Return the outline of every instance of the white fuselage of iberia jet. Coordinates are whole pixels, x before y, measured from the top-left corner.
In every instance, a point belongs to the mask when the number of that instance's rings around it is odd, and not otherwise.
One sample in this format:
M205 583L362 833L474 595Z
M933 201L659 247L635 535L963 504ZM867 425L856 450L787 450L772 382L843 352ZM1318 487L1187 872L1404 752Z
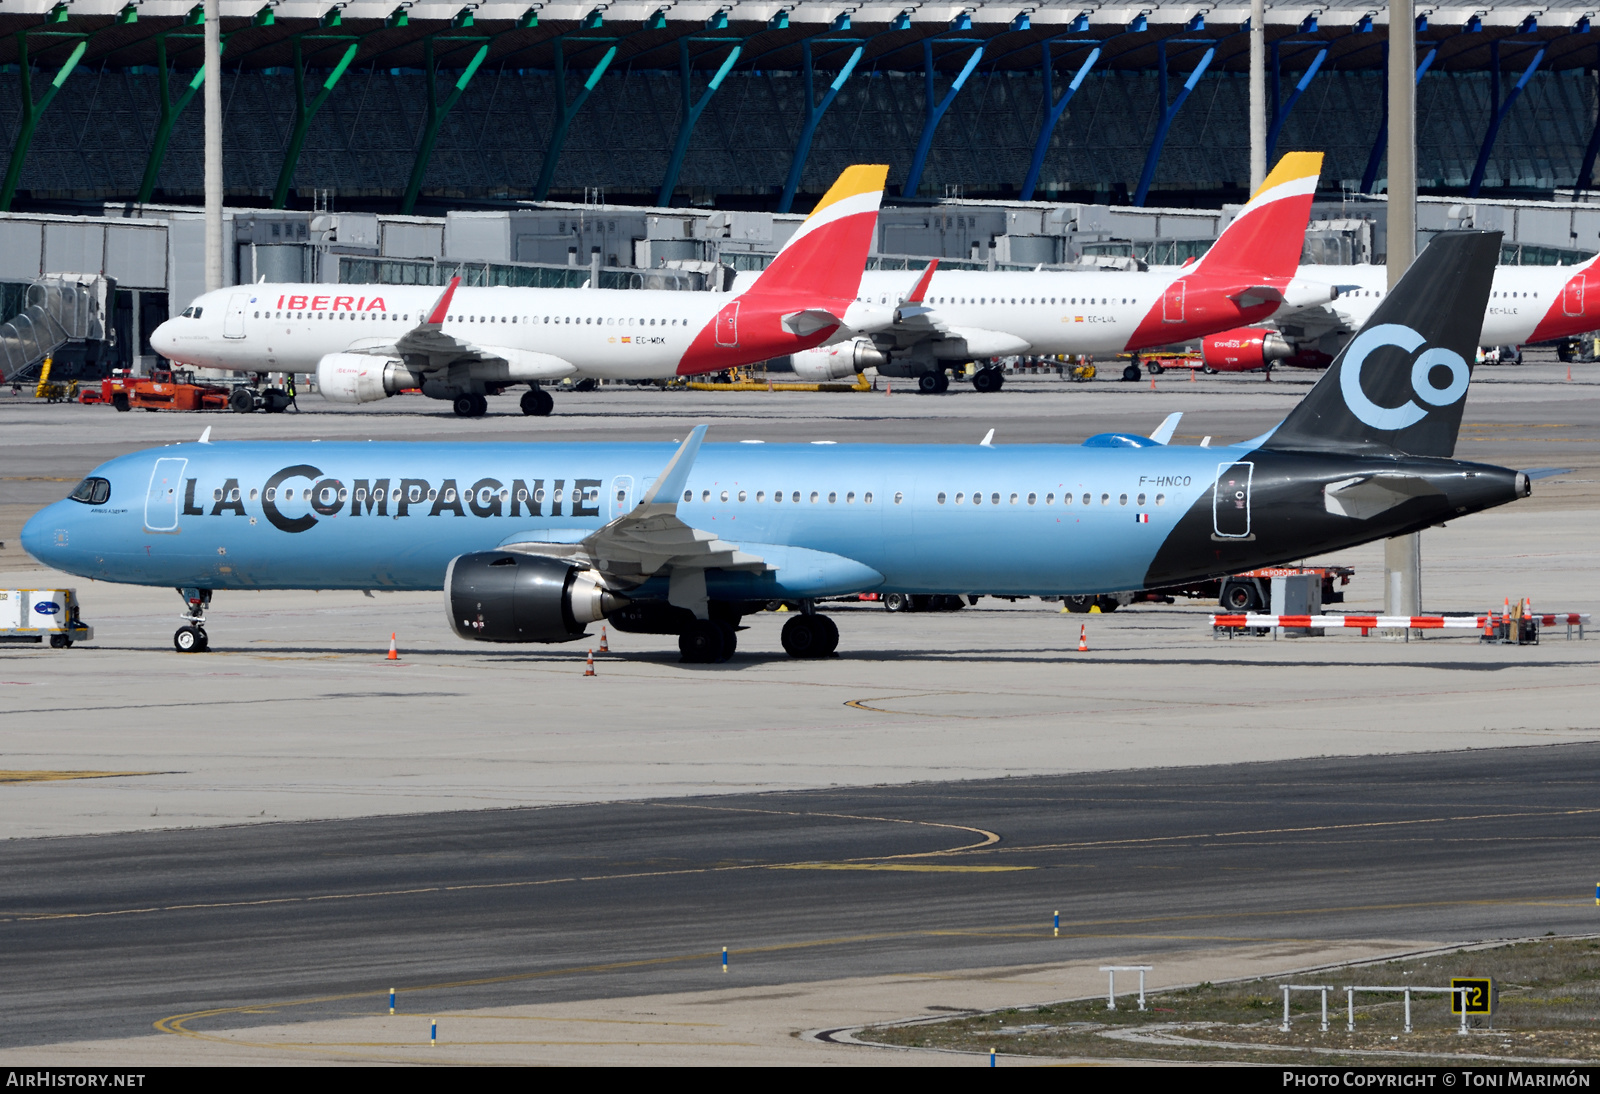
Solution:
M853 325L871 326L880 310L858 301L860 278L871 246L887 167L849 167L761 274L738 293L449 286L442 295L437 288L377 285L264 284L237 286L205 294L154 333L151 344L163 355L182 364L255 372L315 372L323 396L340 402L370 403L409 389L455 402L457 413L474 417L486 411L486 396L518 384L532 385L521 401L526 414L548 414L551 400L537 385L574 376L620 379L659 378L721 370L815 347Z
M868 272L861 281L861 302L895 309L897 322L846 343L832 344L794 356L795 371L810 379L834 378L873 365L882 375L923 377L923 389L934 391L947 364L1020 354L1115 354L1181 342L1327 302L1336 294L1330 282L1296 271L1322 160L1320 152L1287 154L1202 258L1186 266L1138 272L995 271L937 271L920 279L905 272Z

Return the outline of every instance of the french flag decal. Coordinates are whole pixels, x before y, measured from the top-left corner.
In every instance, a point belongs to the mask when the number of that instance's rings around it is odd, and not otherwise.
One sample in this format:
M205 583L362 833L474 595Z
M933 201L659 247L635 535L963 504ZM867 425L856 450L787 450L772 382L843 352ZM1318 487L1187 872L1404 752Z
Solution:
M1149 513L1140 513L1136 515L1136 523L1146 524L1149 523Z

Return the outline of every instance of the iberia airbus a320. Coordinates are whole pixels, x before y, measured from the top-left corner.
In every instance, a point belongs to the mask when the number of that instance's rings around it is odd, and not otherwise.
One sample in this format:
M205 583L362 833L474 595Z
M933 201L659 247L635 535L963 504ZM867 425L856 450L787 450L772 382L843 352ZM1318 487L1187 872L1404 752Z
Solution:
M921 391L933 394L946 388L945 368L975 360L1021 354L1118 354L1187 341L1332 301L1338 293L1333 284L1297 269L1323 157L1321 153L1287 153L1204 255L1190 265L1138 272L1027 271L1023 272L937 271L935 262L912 287L906 273L868 272L861 284L862 303L894 308L895 323L857 331L862 336L795 355L794 370L807 380L847 376L871 365L883 376L915 378ZM972 381L979 390L998 390L1002 373L981 368Z
M230 287L205 294L155 331L150 342L157 351L179 363L252 372L315 372L323 397L350 404L377 401L411 388L453 403L457 414L471 418L487 412L487 396L522 383L531 386L520 401L524 414L548 415L554 402L539 384L576 375L612 379L645 379L714 371L799 352L822 344L846 329L870 328L893 313L855 299L874 235L887 166L859 165L846 169L761 275L735 294L645 290L460 287L457 278L445 289L383 285L261 284Z

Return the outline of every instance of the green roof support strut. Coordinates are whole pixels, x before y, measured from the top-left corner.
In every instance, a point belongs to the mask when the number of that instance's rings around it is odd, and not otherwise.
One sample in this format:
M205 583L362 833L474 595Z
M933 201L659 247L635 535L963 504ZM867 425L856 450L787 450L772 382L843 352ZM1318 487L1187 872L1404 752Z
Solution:
M197 70L176 103L171 102L169 90L169 74L166 49L166 34L161 34L156 37L158 81L158 94L160 105L160 114L137 199L137 204L144 205L151 200L170 136L177 119L203 85L204 65ZM225 50L225 40L222 45Z
M32 92L27 47L27 30L17 33L20 93L21 97L21 122L0 193L0 211L9 211L15 194L33 135L40 119L56 94L82 58L88 46L87 37L79 41L42 96L35 102Z
M686 155L695 124L703 111L739 58L743 47L736 44L710 81L705 91L697 101L691 100L691 73L688 40L679 38L680 78L683 113L675 146L658 195L657 205L663 207L669 206ZM724 20L726 15L719 11Z
M272 209L285 209L289 189L292 183L309 126L313 118L347 70L359 50L360 41L350 43L340 60L326 78L322 87L313 100L307 105L304 93L304 67L300 36L293 38L296 120L274 193Z
M556 98L556 116L553 130L545 155L539 179L534 192L534 200L543 201L547 197L570 124L617 54L617 46L610 46L585 81L581 89L569 105L566 100L565 69L562 38L558 37L552 42Z
M424 39L425 62L428 78L428 109L427 122L400 211L408 215L412 212L420 192L436 138L445 118L457 102L489 53L489 43L481 44L455 84L442 106L437 101L433 37Z

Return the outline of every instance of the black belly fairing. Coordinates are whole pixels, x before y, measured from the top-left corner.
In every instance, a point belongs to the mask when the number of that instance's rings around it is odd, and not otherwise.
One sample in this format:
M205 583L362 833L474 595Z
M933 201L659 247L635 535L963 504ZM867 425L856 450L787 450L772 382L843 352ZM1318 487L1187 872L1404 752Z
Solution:
M1161 545L1146 574L1145 587L1156 587L1289 562L1425 528L1459 516L1500 505L1522 496L1526 481L1508 469L1453 460L1405 457L1360 457L1347 454L1258 450L1239 462L1250 464L1248 525L1239 511L1234 496L1242 483L1235 464L1220 476L1229 480L1220 499L1215 485L1198 499ZM1371 516L1354 517L1330 512L1324 496L1327 486L1370 476L1385 482L1401 482L1417 493Z

